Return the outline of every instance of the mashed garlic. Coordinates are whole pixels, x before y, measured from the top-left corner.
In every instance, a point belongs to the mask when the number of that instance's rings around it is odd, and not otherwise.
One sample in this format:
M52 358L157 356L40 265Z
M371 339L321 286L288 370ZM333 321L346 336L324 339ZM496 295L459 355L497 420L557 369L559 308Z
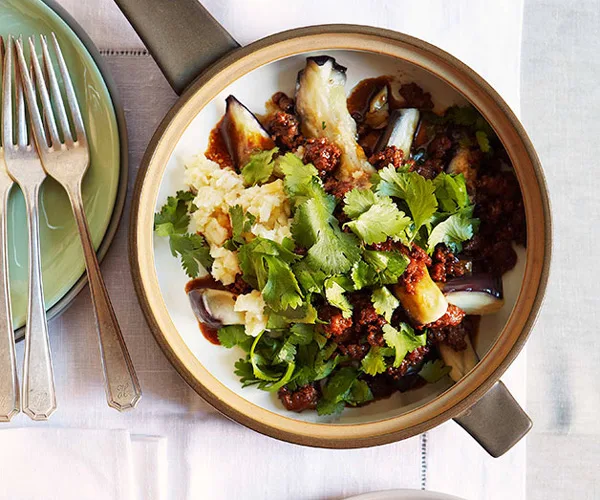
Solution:
M234 311L245 313L245 331L247 335L255 337L259 335L266 328L268 317L263 313L266 305L261 293L257 290L254 290L248 294L239 295L234 306Z
M251 229L251 233L281 243L284 238L290 236L291 218L291 208L281 179L267 184L245 188L242 176L228 168L223 168L217 163L207 159L204 155L199 155L186 165L184 180L196 194L194 203L198 208L191 216L191 224L190 229L203 235L211 247L211 255L215 259L212 269L212 276L224 284L233 283L236 274L240 272L237 254L222 248L223 243L232 236L229 215L229 208L239 204L247 212L255 216L256 220Z

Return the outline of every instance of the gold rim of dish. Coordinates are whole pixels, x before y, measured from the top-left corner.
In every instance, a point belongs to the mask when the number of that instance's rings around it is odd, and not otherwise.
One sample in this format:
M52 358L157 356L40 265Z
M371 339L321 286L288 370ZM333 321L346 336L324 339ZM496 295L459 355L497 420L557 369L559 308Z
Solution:
M416 435L459 415L475 403L501 376L523 347L539 311L548 279L551 249L551 218L546 184L539 160L523 127L505 102L481 77L463 63L440 49L413 37L384 29L347 25L327 25L292 30L268 37L231 53L212 66L195 81L166 116L153 136L142 162L135 185L130 228L130 259L135 288L148 323L158 343L175 368L196 392L226 416L263 434L298 444L334 448L355 448L389 443ZM433 400L400 416L359 424L326 424L305 422L277 414L253 404L226 387L208 372L187 346L172 322L162 297L155 269L153 243L153 218L158 192L169 157L184 131L200 110L227 86L242 76L270 62L301 53L337 49L383 54L410 62L436 75L470 101L490 123L503 143L514 166L523 194L527 225L527 261L520 294L506 325L491 349L468 375Z

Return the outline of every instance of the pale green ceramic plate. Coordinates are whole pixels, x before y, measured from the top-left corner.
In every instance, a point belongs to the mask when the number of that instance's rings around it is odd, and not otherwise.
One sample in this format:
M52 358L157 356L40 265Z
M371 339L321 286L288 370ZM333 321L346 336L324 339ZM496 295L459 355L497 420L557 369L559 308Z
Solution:
M96 63L87 48L67 23L50 6L56 8L51 2L47 4L39 0L0 0L0 35L56 34L71 72L76 91L83 114L90 147L91 164L83 184L83 199L94 245L106 247L104 239L108 232L111 240L114 231L109 231L114 212L118 212L115 227L122 207L114 208L120 185L124 184L121 173L119 128L110 92ZM83 253L67 196L60 186L50 178L43 184L40 201L41 217L40 224L44 289L46 305L51 317L63 310L85 283ZM9 220L8 227L11 291L14 327L19 329L25 323L27 298L27 237L24 201L19 190L15 185L9 203Z

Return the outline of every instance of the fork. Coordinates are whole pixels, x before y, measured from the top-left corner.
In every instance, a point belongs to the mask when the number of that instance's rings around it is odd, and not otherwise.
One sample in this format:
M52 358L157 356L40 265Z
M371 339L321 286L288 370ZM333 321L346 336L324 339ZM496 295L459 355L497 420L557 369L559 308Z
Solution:
M3 114L3 143L6 166L9 174L20 187L24 197L28 220L29 246L29 289L23 372L22 397L22 410L34 420L47 420L56 409L56 399L43 292L39 232L39 221L38 204L40 188L46 177L40 158L33 143L29 136L25 113L25 108L19 68L15 66L14 77L16 89L16 117L13 117L13 38L9 37L4 61L2 110ZM13 135L13 123L17 126L16 144Z
M81 238L97 326L108 405L120 411L135 407L141 397L141 388L102 277L99 265L89 231L82 200L82 181L89 165L89 147L80 109L66 64L56 37L52 33L52 43L62 79L68 107L66 107L50 55L50 51L46 37L40 36L44 74L38 60L34 37L29 37L29 49L32 66L32 72L42 105L43 123L38 105L36 92L27 67L22 44L17 42L17 50L25 94L35 139L42 163L46 172L63 186L68 195ZM69 123L69 116L73 124L74 134Z
M0 139L0 421L8 422L20 409L17 370L10 298L9 275L7 235L7 209L8 197L14 182L8 173L4 159L4 154ZM0 68L3 64L5 48L3 39L0 35Z

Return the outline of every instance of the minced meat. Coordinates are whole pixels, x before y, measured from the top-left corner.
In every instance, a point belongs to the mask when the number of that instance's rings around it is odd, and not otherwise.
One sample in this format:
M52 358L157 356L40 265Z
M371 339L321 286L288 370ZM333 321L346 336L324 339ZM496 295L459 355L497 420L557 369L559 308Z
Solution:
M424 92L420 86L413 82L401 85L399 92L405 101L405 107L410 107L422 109L433 109L434 105L432 101L431 94L428 92Z
M433 280L437 282L446 282L449 278L453 278L463 276L467 271L466 264L462 262L450 251L446 245L441 244L436 247L432 257L432 264L429 270L430 275Z
M297 412L301 412L308 409L315 409L319 398L319 390L312 384L308 384L294 391L292 391L286 387L282 387L278 392L278 396L287 410Z
M324 178L338 167L340 161L341 153L340 148L325 138L318 138L320 139L310 138L304 145L304 155L303 159L304 163L312 163L319 173L320 177Z
M394 380L398 380L401 377L405 376L410 368L420 365L423 361L425 357L430 351L430 346L420 346L407 354L399 367L396 368L392 366L387 368L387 374L391 376Z
M443 343L458 351L466 349L467 345L465 340L466 336L474 334L477 329L478 321L478 316L466 316L459 324L452 326L446 326L439 328L430 328L428 331L428 341L435 344L438 343Z
M295 105L294 99L289 97L283 92L278 92L273 95L272 99L273 103L279 107L283 111L287 113L293 113Z
M246 294L252 292L252 287L247 283L243 279L241 274L237 274L234 283L225 286L226 289L233 294L238 295Z
M465 316L465 312L457 306L449 303L446 313L437 320L425 326L431 329L440 329L449 326L456 326L460 324Z
M277 112L269 121L267 126L272 138L277 145L284 150L291 150L297 148L302 141L302 137L300 133L299 122L298 118L294 115L284 112Z
M407 293L414 294L416 284L420 281L427 271L427 267L431 265L432 261L425 251L417 245L413 245L411 250L404 246L399 249L411 259L404 273L401 277L399 282L403 285Z
M397 169L404 165L404 154L402 150L395 146L388 146L378 153L373 154L369 159L369 162L378 170L379 170L390 165Z
M335 338L336 342L341 342L351 336L353 323L352 317L348 318L344 318L341 311L337 308L326 304L319 309L319 319L325 322L322 326L324 334L329 338Z
M328 177L325 182L323 186L325 191L339 199L343 199L346 194L347 193L352 190L355 186L352 182L348 181L339 180L332 177Z

